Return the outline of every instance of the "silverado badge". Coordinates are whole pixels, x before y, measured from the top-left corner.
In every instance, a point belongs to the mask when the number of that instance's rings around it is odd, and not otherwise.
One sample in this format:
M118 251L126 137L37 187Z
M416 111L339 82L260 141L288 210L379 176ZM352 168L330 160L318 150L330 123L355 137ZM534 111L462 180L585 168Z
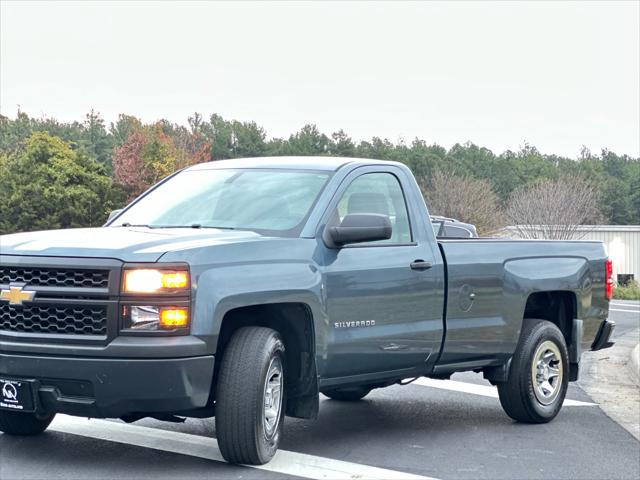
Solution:
M10 286L8 291L4 289L0 291L0 300L8 301L10 305L21 305L25 301L32 301L36 293L35 291L27 291L23 290L23 286Z

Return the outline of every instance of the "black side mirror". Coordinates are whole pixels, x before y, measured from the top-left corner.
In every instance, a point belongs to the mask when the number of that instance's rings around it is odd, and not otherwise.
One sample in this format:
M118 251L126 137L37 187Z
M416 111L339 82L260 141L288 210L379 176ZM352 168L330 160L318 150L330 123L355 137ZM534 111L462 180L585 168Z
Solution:
M123 210L124 209L117 209L112 211L111 211L106 222L107 223L108 223L114 218L120 214Z
M391 239L392 233L392 226L389 217L385 215L375 214L348 214L342 221L339 226L334 226L328 225L323 234L323 238L328 247L333 248L339 248L344 245L358 243Z

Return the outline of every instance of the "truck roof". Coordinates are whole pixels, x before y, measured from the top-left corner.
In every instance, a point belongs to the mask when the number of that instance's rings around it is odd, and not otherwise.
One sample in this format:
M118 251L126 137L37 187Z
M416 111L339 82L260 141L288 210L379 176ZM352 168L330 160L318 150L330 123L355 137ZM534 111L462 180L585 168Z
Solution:
M222 160L214 161L198 164L188 168L188 170L202 170L224 168L248 169L255 168L284 169L319 170L328 171L335 171L348 164L360 165L383 164L390 165L388 164L398 165L398 162L358 158L321 156L275 156L269 157L241 158L229 160Z

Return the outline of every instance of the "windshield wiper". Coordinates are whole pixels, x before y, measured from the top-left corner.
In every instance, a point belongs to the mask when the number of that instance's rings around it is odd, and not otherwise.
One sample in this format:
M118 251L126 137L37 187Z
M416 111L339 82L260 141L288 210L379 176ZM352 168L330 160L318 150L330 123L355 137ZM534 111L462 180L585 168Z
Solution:
M141 224L132 224L128 222L125 222L120 225L122 227L140 227L153 228L149 225Z
M234 230L236 229L234 227L230 227L212 226L195 223L190 225L152 225L148 228L160 228L164 229L177 228L190 228L199 229L204 228L211 229Z

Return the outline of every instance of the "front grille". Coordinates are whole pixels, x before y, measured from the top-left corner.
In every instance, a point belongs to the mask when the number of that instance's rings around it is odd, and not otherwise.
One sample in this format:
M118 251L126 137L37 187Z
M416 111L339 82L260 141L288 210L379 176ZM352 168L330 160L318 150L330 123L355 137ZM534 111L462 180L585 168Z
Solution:
M0 284L21 283L25 283L29 286L54 287L89 288L108 288L109 270L82 269L50 268L0 266Z
M0 306L0 330L15 332L50 334L85 335L107 335L107 306L63 305L38 305L30 304L16 307L2 302Z

